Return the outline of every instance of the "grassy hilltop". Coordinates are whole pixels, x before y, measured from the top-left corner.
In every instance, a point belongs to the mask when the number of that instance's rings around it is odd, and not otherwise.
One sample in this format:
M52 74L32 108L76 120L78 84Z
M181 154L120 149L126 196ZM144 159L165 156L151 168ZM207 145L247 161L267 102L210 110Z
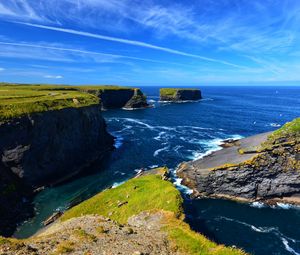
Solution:
M199 254L206 255L210 254L219 255L241 255L246 253L241 250L216 244L203 236L191 230L189 226L183 221L184 217L182 206L182 199L179 191L168 181L163 180L161 173L168 170L164 168L161 168L158 175L151 174L136 178L130 180L116 188L107 190L100 193L82 203L67 211L56 224L52 226L42 234L25 240L8 239L0 238L0 250L8 247L11 252L20 250L29 245L37 247L42 243L42 249L48 249L48 243L52 242L51 250L52 254L62 254L66 253L73 254L90 254L88 253L79 253L88 249L88 251L99 251L99 249L106 249L98 246L103 238L113 238L109 240L116 240L111 245L117 248L123 236L118 236L114 230L102 226L109 221L108 218L119 224L118 229L126 229L127 233L126 250L137 243L131 238L137 237L140 243L145 243L146 239L151 238L152 245L161 244L160 250L166 248L173 254ZM82 222L87 222L92 218L97 219L97 223L82 226ZM56 237L64 232L69 234L63 236L64 240ZM120 246L121 254L125 254L127 252ZM139 235L144 228L146 232L140 236ZM138 249L142 250L147 248L142 246ZM166 238L162 245L161 238ZM144 238L148 233L151 237ZM144 254L142 253L129 253L132 254ZM72 231L67 230L72 227ZM150 229L156 229L154 232ZM133 221L136 225L132 224Z
M0 121L1 121L28 114L53 110L57 110L70 107L81 107L100 104L98 96L101 91L108 90L122 90L135 89L133 88L109 85L97 86L75 86L57 85L29 84L18 84L0 83Z

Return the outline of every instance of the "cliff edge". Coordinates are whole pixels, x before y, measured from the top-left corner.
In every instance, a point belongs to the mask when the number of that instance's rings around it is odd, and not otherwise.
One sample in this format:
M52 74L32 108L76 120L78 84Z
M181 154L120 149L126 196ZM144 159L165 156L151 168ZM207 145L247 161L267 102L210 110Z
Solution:
M183 102L181 101L196 101L201 99L202 98L201 91L198 89L178 88L161 88L160 91L160 101Z
M0 212L1 216L0 227L0 235L11 235L17 224L33 214L33 209L30 201L34 190L40 186L52 184L70 178L101 158L113 149L114 138L106 130L106 123L102 116L98 98L93 95L59 87L43 86L30 87L15 85L17 86L0 86L0 132L1 136L0 143Z
M182 200L180 193L169 181L164 180L166 175L161 173L168 171L165 167L158 170L159 175L149 174L134 178L119 186L102 192L67 211L57 222L35 236L24 240L18 240L10 238L0 238L0 252L10 255L15 254L34 255L43 254L129 254L135 255L150 254L171 254L184 255L208 254L246 255L242 250L215 244L203 236L191 230L187 224L183 221Z
M225 144L223 149L215 152L208 156L195 161L182 163L177 170L177 174L183 179L183 183L193 189L196 197L206 196L228 198L232 199L253 201L286 202L300 204L300 117L286 124L281 128L274 132L261 134Z

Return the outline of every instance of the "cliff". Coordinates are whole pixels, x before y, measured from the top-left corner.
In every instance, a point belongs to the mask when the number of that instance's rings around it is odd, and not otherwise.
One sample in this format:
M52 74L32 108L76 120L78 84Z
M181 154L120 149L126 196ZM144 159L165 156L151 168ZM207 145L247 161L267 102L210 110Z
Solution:
M160 101L170 101L174 102L187 101L192 101L199 100L202 98L201 93L202 92L198 89L178 88L161 88L160 91Z
M132 109L143 108L148 107L147 98L140 89L136 88L125 87L117 86L93 86L85 87L82 86L78 87L74 87L80 91L89 93L95 95L100 98L100 103L103 109L123 108L128 109Z
M272 133L267 133L243 139L226 144L225 148L199 160L183 163L178 167L177 174L183 178L183 183L193 189L195 196L207 196L228 198L242 200L258 201L262 200L270 202L286 202L300 204L300 118L298 118Z
M44 86L38 90L18 87L4 86L0 88L1 101L0 106L0 132L1 136L0 143L0 212L1 216L0 227L0 234L10 235L14 231L16 224L32 214L33 210L30 200L34 189L40 186L54 183L71 177L83 170L90 164L100 159L108 152L113 149L113 137L107 133L105 121L102 116L98 98L93 95L63 89L55 90Z
M238 249L215 244L207 239L203 235L193 232L183 220L184 216L182 209L182 199L178 190L168 181L164 180L166 176L166 169L162 168L157 171L160 175L148 174L130 180L116 188L107 190L100 193L69 210L55 223L35 236L24 240L18 240L9 238L0 238L0 251L8 255L15 254L62 254L66 253L73 254L133 254L137 255L146 254L214 254L241 255L246 253Z

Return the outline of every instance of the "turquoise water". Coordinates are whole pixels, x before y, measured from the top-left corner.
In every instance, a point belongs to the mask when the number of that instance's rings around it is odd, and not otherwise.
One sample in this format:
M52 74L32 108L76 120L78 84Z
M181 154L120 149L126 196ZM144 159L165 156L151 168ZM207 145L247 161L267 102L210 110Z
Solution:
M85 175L57 187L48 188L36 196L34 203L36 210L36 217L22 225L15 235L19 237L26 237L36 232L41 227L41 222L52 214L55 210L64 208L75 199L85 199L109 186L118 184L133 176L138 169L166 165L173 170L180 162L198 158L218 148L220 141L227 138L239 138L276 129L284 123L300 115L300 87L202 87L204 99L193 103L164 104L158 103L158 87L152 87L142 88L155 107L136 111L112 110L103 113L108 125L109 131L117 137L116 144L117 148L105 164L97 164ZM188 216L187 220L195 230L203 233L217 242L229 245L235 245L255 254L300 254L300 209L283 206L273 208L257 205L243 204L227 201L207 199L203 200L189 200L185 194L185 209Z

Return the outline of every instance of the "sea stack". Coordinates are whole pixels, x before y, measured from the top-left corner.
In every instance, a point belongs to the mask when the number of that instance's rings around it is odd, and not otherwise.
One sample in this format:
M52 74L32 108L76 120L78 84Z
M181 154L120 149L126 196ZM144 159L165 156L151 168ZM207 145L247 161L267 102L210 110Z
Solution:
M200 89L188 88L161 88L160 91L160 101L180 102L185 101L196 101L201 99L202 97Z

